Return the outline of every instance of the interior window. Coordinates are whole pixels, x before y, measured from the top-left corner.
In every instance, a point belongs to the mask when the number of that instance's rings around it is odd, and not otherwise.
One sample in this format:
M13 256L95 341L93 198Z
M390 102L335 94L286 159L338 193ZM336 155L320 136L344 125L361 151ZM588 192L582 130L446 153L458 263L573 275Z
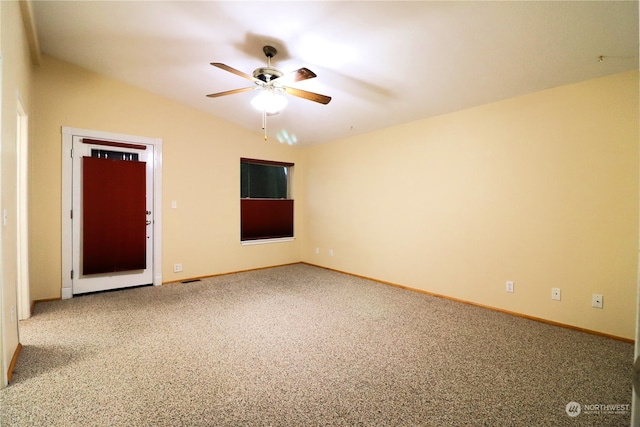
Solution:
M245 241L271 239L293 237L293 210L294 202L290 192L291 176L294 164L262 160L241 158L241 240Z

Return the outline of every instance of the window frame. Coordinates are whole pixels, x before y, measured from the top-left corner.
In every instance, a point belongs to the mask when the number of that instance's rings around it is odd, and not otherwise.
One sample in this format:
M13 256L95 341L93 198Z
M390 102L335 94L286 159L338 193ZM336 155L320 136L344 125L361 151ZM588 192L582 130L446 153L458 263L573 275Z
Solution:
M294 163L248 158L242 157L240 161L240 237L241 245L253 245L258 244L291 241L295 239L294 232L294 203L292 186ZM286 198L256 197L243 197L243 177L242 164L251 164L280 167L286 167Z

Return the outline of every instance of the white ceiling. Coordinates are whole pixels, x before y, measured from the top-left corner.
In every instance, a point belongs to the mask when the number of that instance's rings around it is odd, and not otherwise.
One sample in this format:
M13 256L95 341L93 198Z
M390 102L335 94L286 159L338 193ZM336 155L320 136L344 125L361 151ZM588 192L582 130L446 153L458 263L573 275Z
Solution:
M248 92L210 99L206 94L250 86L251 82L208 64L218 61L249 74L267 63L261 47L269 43L280 51L271 64L285 72L305 66L317 74L316 78L291 84L298 88L331 96L328 106L290 96L285 111L268 119L269 136L273 141L279 132L297 136L298 145L320 143L541 90L638 68L638 1L501 1L497 2L415 1L298 1L294 2L198 1L68 1L32 1L41 52L150 91L230 121L261 134L261 114L248 104L255 93Z

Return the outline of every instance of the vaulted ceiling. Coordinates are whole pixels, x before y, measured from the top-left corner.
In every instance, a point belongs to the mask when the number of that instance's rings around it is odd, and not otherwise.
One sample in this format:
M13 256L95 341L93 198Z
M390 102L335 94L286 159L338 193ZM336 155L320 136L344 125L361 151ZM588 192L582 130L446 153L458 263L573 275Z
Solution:
M261 133L261 114L250 106L254 91L210 99L204 95L249 86L253 83L209 64L217 61L249 74L267 63L261 47L271 45L279 50L271 65L285 72L307 66L318 77L290 84L297 88L333 97L328 106L288 95L289 104L280 114L268 118L269 137L302 144L315 144L580 81L638 68L638 1L440 1L297 1L293 2L205 1L32 1L40 52L151 91Z

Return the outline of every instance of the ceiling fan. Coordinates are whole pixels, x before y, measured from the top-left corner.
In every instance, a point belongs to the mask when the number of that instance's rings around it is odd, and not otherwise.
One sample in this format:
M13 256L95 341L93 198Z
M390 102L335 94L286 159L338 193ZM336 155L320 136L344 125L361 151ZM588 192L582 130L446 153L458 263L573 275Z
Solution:
M291 87L285 85L317 77L315 73L304 67L285 74L281 71L271 66L271 59L278 53L275 48L267 45L262 48L267 60L267 67L261 67L254 70L252 76L222 63L210 63L214 66L237 75L253 82L254 86L236 89L207 95L212 98L256 90L261 92L251 101L252 105L263 112L263 127L266 141L266 116L276 114L286 105L286 98L282 95L287 94L326 105L331 101L331 97Z

